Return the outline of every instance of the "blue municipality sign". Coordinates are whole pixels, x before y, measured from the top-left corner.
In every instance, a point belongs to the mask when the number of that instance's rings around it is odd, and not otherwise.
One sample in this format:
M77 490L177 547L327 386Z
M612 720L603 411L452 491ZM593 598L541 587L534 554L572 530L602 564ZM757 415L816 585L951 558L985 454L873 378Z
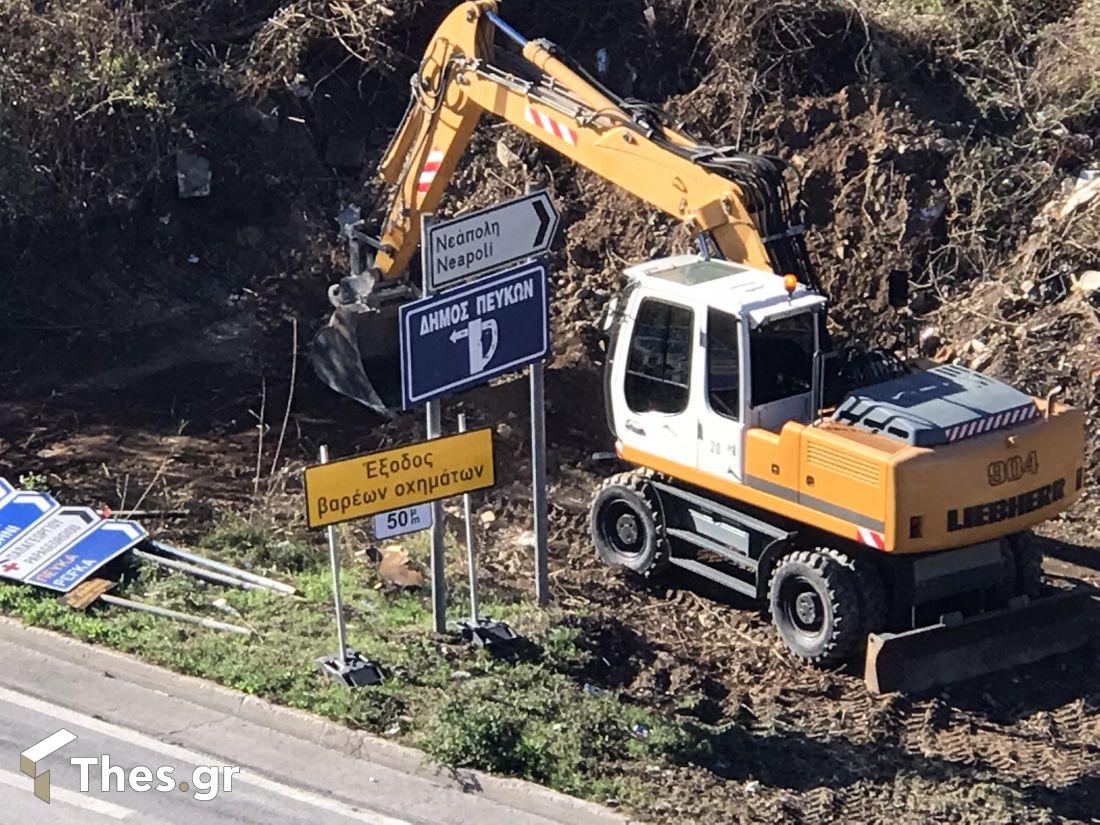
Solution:
M400 331L403 407L408 409L447 395L485 383L492 378L542 359L549 350L549 325L546 263L540 260L515 267L495 275L484 277L471 285L404 305L400 309Z
M117 520L103 520L96 523L92 529L80 536L24 580L27 583L63 592L67 592L105 564L128 550L147 537L146 531L137 522Z

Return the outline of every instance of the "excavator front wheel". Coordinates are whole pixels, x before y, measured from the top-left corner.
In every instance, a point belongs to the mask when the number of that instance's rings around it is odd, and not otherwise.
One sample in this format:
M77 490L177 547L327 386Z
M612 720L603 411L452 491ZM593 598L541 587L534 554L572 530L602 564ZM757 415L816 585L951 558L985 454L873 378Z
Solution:
M659 569L667 557L666 542L663 522L656 496L645 479L633 473L624 473L607 479L596 494L590 507L590 529L593 542L602 561L611 566L622 567L642 575L648 575Z
M798 550L782 558L774 568L769 587L769 604L773 623L786 647L799 659L821 667L836 665L848 659L865 637L862 607L857 580L849 560L835 551L820 548L816 550Z

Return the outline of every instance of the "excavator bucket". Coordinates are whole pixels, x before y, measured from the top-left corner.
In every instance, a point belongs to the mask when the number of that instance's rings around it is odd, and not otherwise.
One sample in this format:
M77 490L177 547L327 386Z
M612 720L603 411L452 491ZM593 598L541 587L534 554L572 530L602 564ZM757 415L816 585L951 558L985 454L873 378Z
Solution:
M400 360L397 348L397 309L390 306L379 311L365 312L358 308L340 307L333 312L328 325L320 330L311 344L310 359L315 372L330 388L359 402L384 418L393 418L400 407Z
M897 691L917 693L940 686L1076 650L1094 639L1100 624L1100 592L1082 584L1072 590L1028 602L1025 596L1015 606L956 621L942 621L938 624L900 633L871 634L868 639L864 680L870 692L877 695Z

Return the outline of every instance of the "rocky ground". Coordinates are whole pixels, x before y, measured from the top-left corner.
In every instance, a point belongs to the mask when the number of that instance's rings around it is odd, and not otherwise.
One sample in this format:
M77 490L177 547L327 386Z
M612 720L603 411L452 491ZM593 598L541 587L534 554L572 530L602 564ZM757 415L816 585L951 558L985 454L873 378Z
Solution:
M114 126L92 90L74 126L88 145L126 120L131 142L119 147L141 172L81 178L76 163L49 188L6 185L0 212L0 284L4 286L0 416L0 469L6 476L39 475L63 500L145 511L147 526L179 539L197 539L220 511L256 513L301 523L299 470L325 441L337 455L398 443L423 433L417 419L384 424L322 386L309 372L304 348L325 317L324 289L346 266L332 219L343 203L377 203L372 165L400 116L414 59L448 2L296 2L211 14L131 11L125 27L100 3L80 4L98 22L88 41L134 51L129 102L116 96ZM1093 435L1100 406L1100 316L1095 288L1100 221L1095 2L1024 3L796 0L570 3L508 3L504 15L526 32L552 37L590 67L606 49L607 82L621 92L658 102L703 139L785 156L801 181L811 251L833 304L836 337L966 363L1041 395L1060 385L1066 400L1087 410ZM664 791L646 814L653 819L766 820L1095 821L1100 772L1100 653L1097 648L918 698L868 696L854 674L806 671L787 660L761 614L687 578L644 586L599 567L584 530L589 492L613 467L592 457L609 446L600 393L601 345L593 323L625 264L684 248L684 233L608 185L510 130L486 124L479 131L445 203L448 214L511 195L530 183L547 186L564 214L564 243L555 251L554 349L548 377L553 603L599 656L583 680L714 731L717 746L706 759L654 767ZM485 585L504 591L530 590L525 384L513 381L456 399L445 408L497 428L504 482L480 500ZM1071 513L1044 528L1049 575L1100 581L1096 454L1100 439L1091 436L1089 493ZM215 174L209 198L178 199L172 159L177 148L207 156ZM0 151L33 130L46 163L66 163L73 152L23 108L0 132ZM894 268L912 272L917 290L911 315L886 308L883 276ZM6 8L0 53L19 54L18 34L42 23L25 3ZM158 71L157 56L174 80L145 90L173 105L136 110L142 70ZM59 54L56 65L79 66L79 57Z

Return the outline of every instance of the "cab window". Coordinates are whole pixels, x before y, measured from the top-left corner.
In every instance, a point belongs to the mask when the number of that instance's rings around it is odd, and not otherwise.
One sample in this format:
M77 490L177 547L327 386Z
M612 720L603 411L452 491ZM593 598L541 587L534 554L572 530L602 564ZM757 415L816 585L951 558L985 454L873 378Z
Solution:
M679 413L686 409L689 396L693 314L690 309L655 299L644 299L639 308L631 339L626 370L625 397L628 407L635 412Z
M708 312L707 329L707 391L709 405L713 411L724 417L736 420L740 419L740 383L738 326L736 317L710 308Z
M815 322L813 313L807 312L763 324L750 332L751 378L751 404L756 407L811 391L815 342Z

